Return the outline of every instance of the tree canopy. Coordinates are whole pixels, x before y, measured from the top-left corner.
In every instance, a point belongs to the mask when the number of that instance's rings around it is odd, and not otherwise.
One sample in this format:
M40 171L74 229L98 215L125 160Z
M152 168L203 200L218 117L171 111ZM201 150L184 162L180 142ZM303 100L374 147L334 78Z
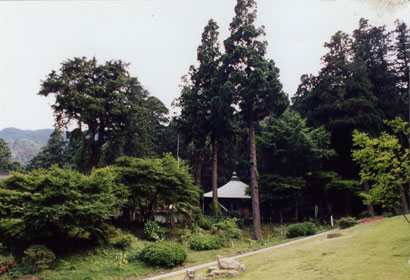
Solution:
M59 72L52 71L42 83L39 94L45 96L55 94L56 100L52 107L55 117L55 124L57 129L66 127L74 122L78 126L72 133L76 137L78 149L75 154L75 164L80 170L88 171L102 164L104 160L104 149L105 145L113 150L116 145L115 151L120 154L124 152L133 153L133 148L138 148L132 138L126 138L137 134L142 138L153 137L149 129L159 122L166 120L162 117L168 111L161 102L154 97L150 97L148 91L143 88L136 77L131 77L127 70L128 64L118 60L107 61L104 65L98 65L95 58L89 60L84 57L70 59L63 62Z

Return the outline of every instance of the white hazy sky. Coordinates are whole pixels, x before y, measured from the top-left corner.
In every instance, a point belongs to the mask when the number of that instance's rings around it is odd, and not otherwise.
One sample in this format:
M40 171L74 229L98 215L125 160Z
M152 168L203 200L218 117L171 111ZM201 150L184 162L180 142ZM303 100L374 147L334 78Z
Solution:
M69 58L85 56L89 58L95 56L99 63L112 59L119 59L131 63L129 70L132 76L136 76L151 95L158 97L169 109L173 100L180 95L180 77L187 73L189 66L196 63L196 50L200 42L201 34L209 19L213 18L220 27L220 43L230 34L228 28L234 14L235 0L146 0L124 1L0 1L0 130L7 127L26 129L52 128L54 120L50 105L54 103L52 97L47 98L37 95L41 82L51 70L58 70L61 63ZM361 17L369 19L371 25L384 25L393 26L395 18L403 20L409 25L410 19L410 2L406 0L258 0L258 16L257 25L265 25L266 37L268 44L267 57L273 59L281 71L280 78L286 92L291 96L295 93L301 75L305 73L316 74L320 67L320 57L326 53L323 45L338 29L350 33L358 27L358 22Z

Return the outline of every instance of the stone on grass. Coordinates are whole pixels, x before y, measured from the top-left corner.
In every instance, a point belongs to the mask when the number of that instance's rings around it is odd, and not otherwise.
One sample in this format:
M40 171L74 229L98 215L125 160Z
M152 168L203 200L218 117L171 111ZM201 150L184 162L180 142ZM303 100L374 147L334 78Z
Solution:
M214 270L219 270L219 267L215 266L210 266L212 267L208 267L208 272L210 272Z
M225 270L212 270L209 275L212 276L216 276L225 274L229 271Z
M228 272L228 277L234 277L239 275L241 273L235 270L231 270L229 271Z
M184 278L184 280L194 280L195 278L195 271L193 270L186 270L186 274Z
M224 257L218 255L217 258L218 262L218 266L222 269L234 269L243 271L247 268L245 266L234 260L228 258L224 258Z

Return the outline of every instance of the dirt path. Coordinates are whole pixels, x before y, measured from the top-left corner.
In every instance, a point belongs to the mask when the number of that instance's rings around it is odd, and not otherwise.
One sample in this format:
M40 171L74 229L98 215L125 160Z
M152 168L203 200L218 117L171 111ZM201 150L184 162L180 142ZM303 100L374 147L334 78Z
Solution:
M250 252L231 257L228 258L233 259L237 259L248 256L275 249L283 247L306 240L314 238L319 236L326 235L332 232L337 230L338 229L333 229L335 230L328 231L314 235L295 240L285 243L265 248ZM217 265L217 261L212 262L190 267L175 271L155 276L148 278L143 279L146 280L152 280L165 279L165 278L174 276L180 274L184 274L188 269L191 270L196 270L207 267Z

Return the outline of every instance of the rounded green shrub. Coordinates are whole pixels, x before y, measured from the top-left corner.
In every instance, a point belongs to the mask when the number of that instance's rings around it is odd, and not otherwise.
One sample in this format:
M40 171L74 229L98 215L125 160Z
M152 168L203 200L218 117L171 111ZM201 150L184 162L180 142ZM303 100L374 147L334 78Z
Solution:
M205 235L193 235L189 240L189 245L192 250L200 251L203 250L209 250L218 249L222 247L221 240L213 236Z
M143 248L140 255L140 259L145 263L152 266L158 266L170 268L184 263L185 259L186 261L187 254L182 245L174 242L157 242L159 243L154 243L147 246Z
M348 228L353 226L357 224L358 224L358 222L355 218L351 217L346 217L338 220L338 226L342 229Z
M287 232L286 235L288 238L292 238L302 236L312 235L316 233L316 225L311 222L304 222L302 223L298 223L291 225L287 228Z
M27 267L32 269L36 271L40 271L49 268L49 266L55 259L55 254L50 250L43 245L33 245L24 251L24 256L22 259L23 264Z

